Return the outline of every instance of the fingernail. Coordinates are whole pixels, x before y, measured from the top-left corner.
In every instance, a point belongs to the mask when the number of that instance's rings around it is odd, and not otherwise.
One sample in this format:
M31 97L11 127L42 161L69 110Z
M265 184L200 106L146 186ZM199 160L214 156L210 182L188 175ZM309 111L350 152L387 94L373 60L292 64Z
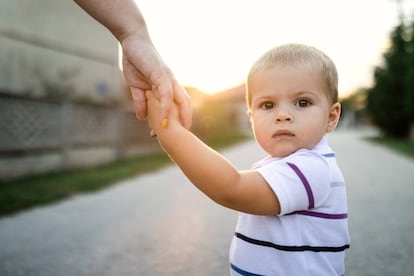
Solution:
M161 123L161 125L164 129L166 127L168 123L168 119L166 118L164 118Z

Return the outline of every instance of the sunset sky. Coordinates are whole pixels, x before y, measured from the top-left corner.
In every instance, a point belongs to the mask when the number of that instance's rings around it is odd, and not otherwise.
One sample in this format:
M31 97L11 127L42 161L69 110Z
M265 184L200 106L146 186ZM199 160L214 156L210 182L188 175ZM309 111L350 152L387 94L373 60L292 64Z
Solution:
M369 86L372 81L372 71L375 66L380 64L383 51L389 44L388 40L390 32L398 23L397 0L258 0L136 0L146 20L150 34L159 52L174 72L178 80L185 85L190 85L209 92L216 92L242 83L253 61L265 51L277 45L294 42L312 45L327 53L336 63L340 78L339 83L340 94L344 95L362 86ZM414 9L414 0L403 0L404 13L406 20L411 20Z

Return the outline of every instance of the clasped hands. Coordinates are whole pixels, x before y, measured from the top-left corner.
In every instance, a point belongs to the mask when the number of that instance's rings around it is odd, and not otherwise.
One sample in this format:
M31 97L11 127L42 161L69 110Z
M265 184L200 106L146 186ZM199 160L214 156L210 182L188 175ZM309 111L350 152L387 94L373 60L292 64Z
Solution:
M148 124L151 129L151 136L157 136L158 133L169 127L173 127L176 123L184 126L180 118L179 107L175 102L172 102L168 116L164 118L161 112L162 105L160 100L157 96L156 92L149 90L145 91L147 111L147 116Z

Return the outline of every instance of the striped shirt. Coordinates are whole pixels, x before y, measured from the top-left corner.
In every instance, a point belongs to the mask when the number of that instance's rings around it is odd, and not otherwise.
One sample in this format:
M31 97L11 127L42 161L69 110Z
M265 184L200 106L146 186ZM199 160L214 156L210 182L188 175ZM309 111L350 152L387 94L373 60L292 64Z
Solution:
M344 275L344 258L350 242L348 230L346 193L344 179L336 162L335 154L327 143L325 136L313 150L302 149L284 158L270 158L260 161L252 167L261 174L277 196L281 207L281 214L277 216L260 216L240 213L230 251L231 275L314 275L321 276Z

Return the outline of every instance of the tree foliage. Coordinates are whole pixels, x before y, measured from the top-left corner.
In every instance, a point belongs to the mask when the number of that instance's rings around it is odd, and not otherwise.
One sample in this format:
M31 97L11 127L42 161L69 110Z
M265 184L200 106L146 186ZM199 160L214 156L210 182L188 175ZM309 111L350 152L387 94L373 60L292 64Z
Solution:
M402 24L395 28L390 37L391 43L390 48L384 53L383 58L384 61L382 65L375 68L374 75L374 83L373 87L369 89L368 94L367 106L375 123L381 128L386 135L399 138L405 138L409 136L410 132L410 128L413 121L414 66L414 53L413 28L407 28Z

